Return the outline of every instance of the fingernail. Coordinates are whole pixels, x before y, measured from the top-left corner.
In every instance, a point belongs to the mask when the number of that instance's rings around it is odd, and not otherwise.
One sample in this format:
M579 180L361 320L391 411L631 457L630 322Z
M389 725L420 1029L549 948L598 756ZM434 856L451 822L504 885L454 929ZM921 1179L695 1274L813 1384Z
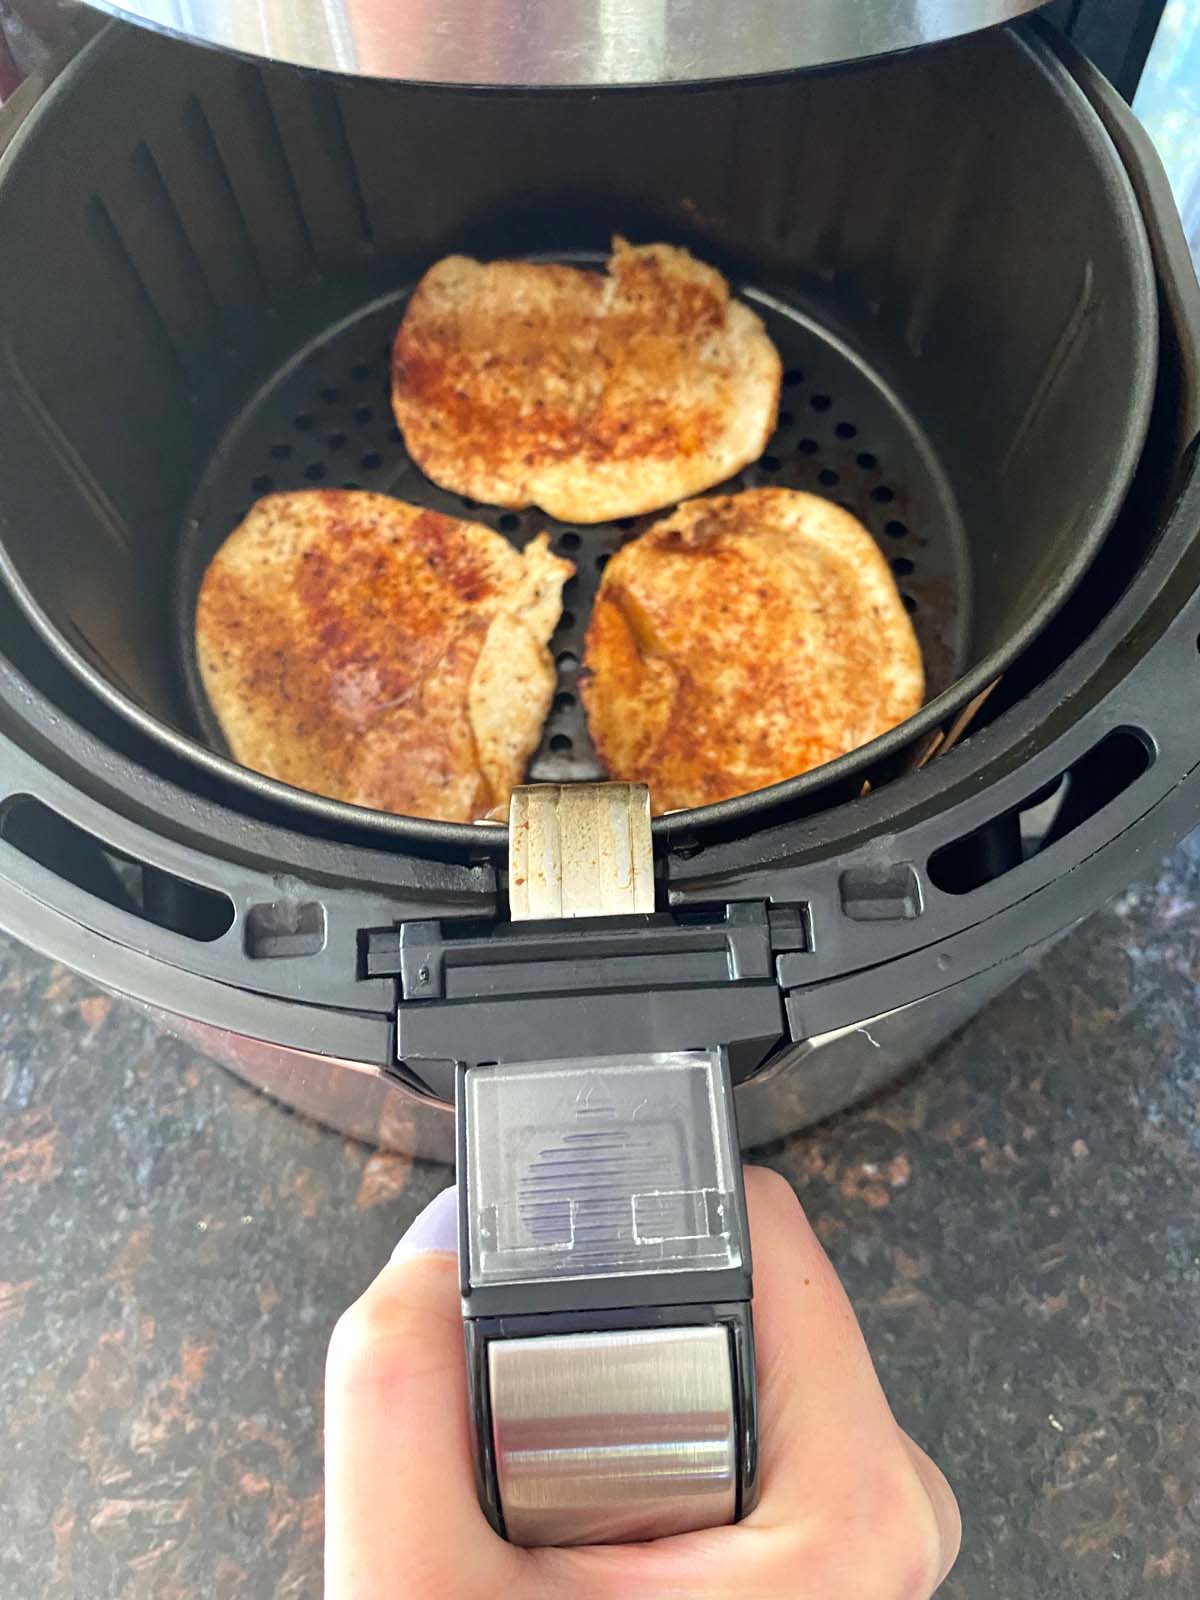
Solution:
M434 1252L448 1252L457 1255L458 1241L457 1190L454 1184L436 1196L415 1218L397 1244L390 1259L396 1262L418 1254Z

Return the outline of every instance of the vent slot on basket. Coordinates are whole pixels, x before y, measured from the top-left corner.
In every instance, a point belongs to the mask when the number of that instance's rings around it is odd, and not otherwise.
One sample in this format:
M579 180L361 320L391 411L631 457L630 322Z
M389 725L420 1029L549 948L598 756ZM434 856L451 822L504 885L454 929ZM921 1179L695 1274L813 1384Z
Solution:
M856 867L842 872L839 879L839 894L843 912L853 921L887 921L915 919L923 913L923 901L919 876L912 862L900 862L889 865Z
M246 915L244 946L251 959L269 959L306 957L319 954L326 946L326 910L320 902L285 900L252 905Z
M234 904L225 894L182 878L117 850L63 817L31 795L13 796L0 810L0 840L88 894L134 916L198 942L213 942L229 930L235 918Z
M1136 729L1124 728L1115 730L1020 805L1000 814L935 852L928 861L928 877L935 887L948 894L964 895L1001 877L1075 831L1125 792L1153 764L1154 748L1148 736ZM1052 813L1045 825L1031 826L1046 810Z

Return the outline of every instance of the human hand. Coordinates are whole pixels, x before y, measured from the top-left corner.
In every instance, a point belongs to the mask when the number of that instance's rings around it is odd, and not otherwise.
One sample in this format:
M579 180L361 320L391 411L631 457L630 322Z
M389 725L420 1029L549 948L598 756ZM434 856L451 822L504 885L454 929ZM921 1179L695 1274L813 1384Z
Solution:
M451 1204L440 1197L362 1297L340 1319L330 1345L326 1385L326 1600L660 1600L927 1600L951 1568L959 1547L960 1523L955 1499L942 1473L894 1421L843 1287L785 1180L767 1170L748 1168L745 1177L754 1266L754 1313L759 1386L761 1495L757 1508L742 1523L669 1537L641 1545L524 1549L507 1544L490 1527L475 1498Z

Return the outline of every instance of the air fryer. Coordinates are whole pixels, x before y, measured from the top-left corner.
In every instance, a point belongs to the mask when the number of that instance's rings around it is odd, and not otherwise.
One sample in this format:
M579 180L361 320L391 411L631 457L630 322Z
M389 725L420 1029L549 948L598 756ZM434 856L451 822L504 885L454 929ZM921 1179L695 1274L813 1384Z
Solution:
M251 1079L349 1130L448 1157L455 1092L505 1064L715 1054L705 1094L734 1087L742 1147L762 1145L862 1096L932 1047L1197 819L1200 790L1200 490L1194 470L1200 295L1160 167L1127 108L1085 60L1041 24L1025 24L814 71L694 85L474 90L377 81L249 59L114 23L88 45L0 140L0 232L6 254L0 340L0 919L12 932L147 1006ZM925 653L930 696L919 714L863 749L773 788L646 824L647 899L619 915L540 921L517 915L507 832L372 813L294 790L232 763L203 701L190 651L194 597L206 562L255 497L272 489L360 485L461 514L408 460L388 409L388 345L415 280L443 253L600 262L613 235L678 242L720 267L765 320L787 366L777 435L732 487L782 483L828 495L858 514L889 559ZM520 544L545 525L577 566L553 646L560 682L528 782L555 786L600 778L576 692L583 633L603 562L652 519L585 530L473 505L468 513ZM477 1304L515 1316L502 1271ZM502 1200L480 1260L505 1237Z

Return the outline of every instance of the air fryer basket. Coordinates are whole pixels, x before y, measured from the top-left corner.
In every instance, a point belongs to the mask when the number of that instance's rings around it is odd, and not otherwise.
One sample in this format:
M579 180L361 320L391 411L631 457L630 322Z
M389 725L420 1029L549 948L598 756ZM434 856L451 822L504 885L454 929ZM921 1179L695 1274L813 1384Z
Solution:
M215 776L346 822L352 809L285 790L228 762L196 686L190 651L192 605L203 565L255 496L272 488L358 483L460 513L465 503L434 488L409 464L388 412L386 350L411 283L445 251L602 259L611 233L678 240L723 267L766 319L789 368L778 436L739 482L795 484L843 501L867 523L892 562L924 648L932 699L920 715L866 749L778 788L826 805L909 766L932 730L994 678L1060 606L1106 533L1139 459L1158 354L1153 274L1139 212L1113 147L1060 62L1037 41L1006 31L871 66L750 86L590 97L451 93L327 79L238 61L116 27L89 48L54 88L55 116L36 118L10 153L0 194L7 271L0 317L0 542L5 576L46 639L89 688L176 755ZM641 523L553 531L579 568L556 639L560 690L532 771L539 780L596 775L574 686L582 635L602 563ZM548 519L469 506L470 513L522 542ZM462 844L454 826L374 817L367 825Z

